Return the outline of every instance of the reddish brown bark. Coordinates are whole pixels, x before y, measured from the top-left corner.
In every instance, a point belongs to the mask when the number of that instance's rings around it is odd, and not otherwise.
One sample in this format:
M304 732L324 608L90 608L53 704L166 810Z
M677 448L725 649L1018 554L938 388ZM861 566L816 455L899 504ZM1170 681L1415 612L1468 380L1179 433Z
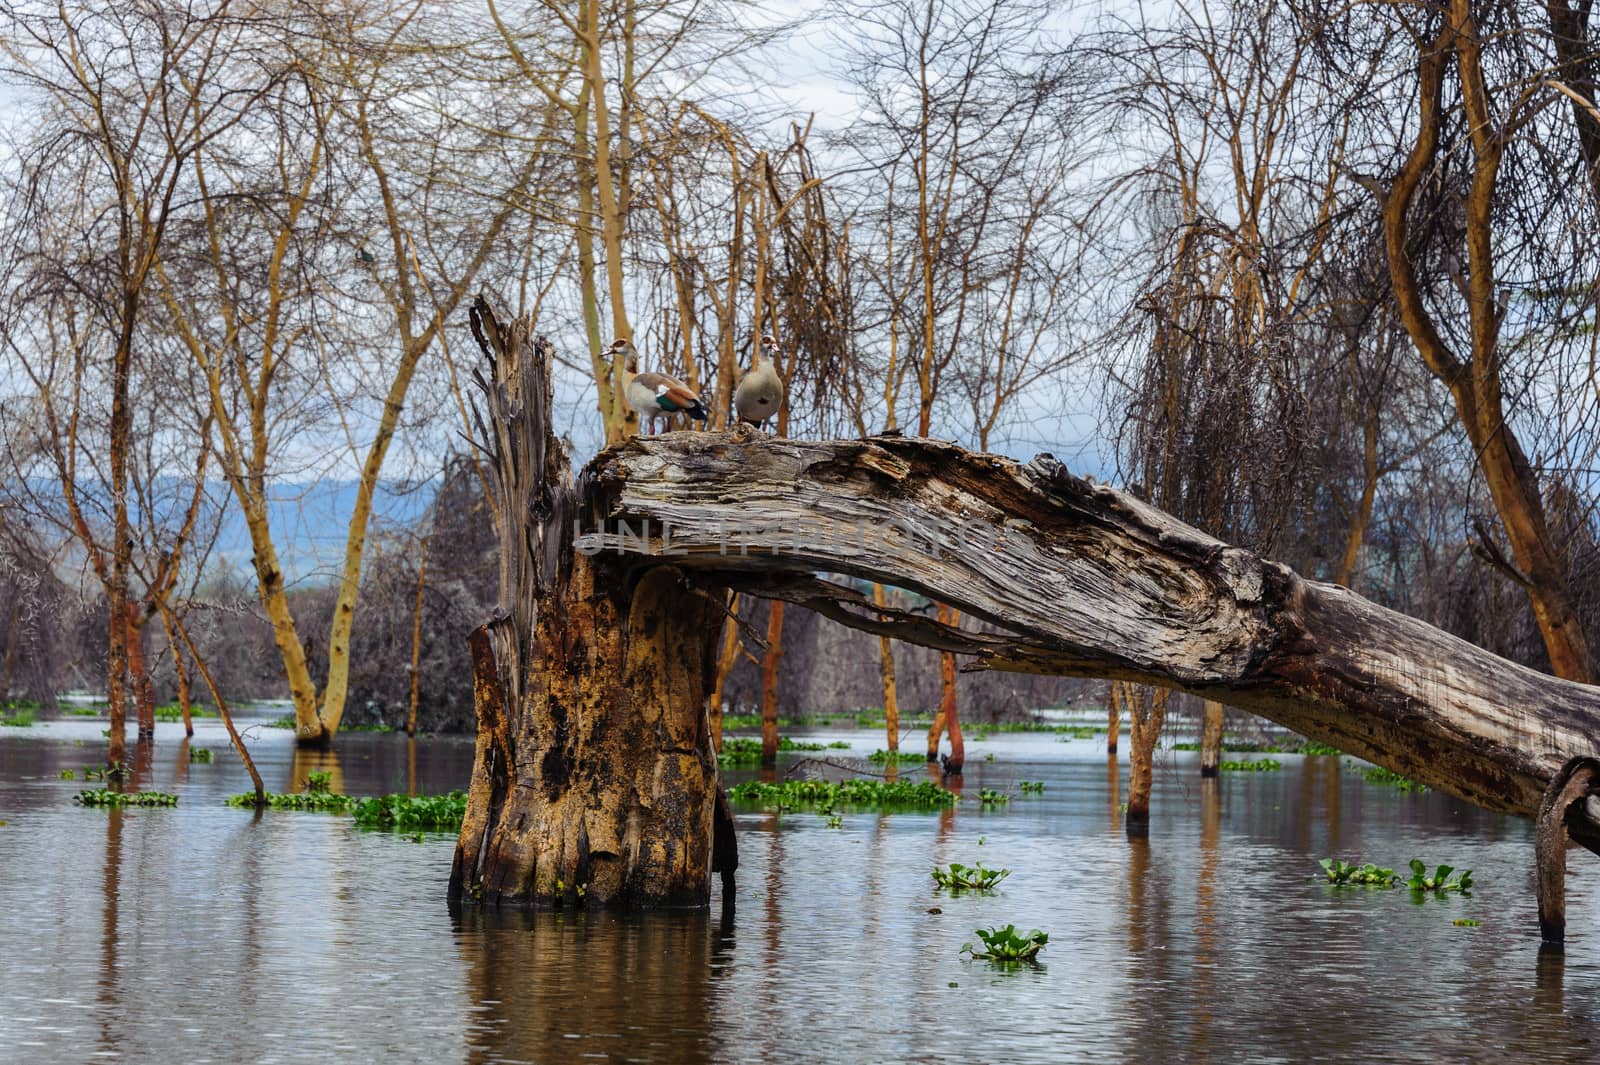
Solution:
M766 637L767 646L762 659L761 680L762 704L761 708L762 762L764 766L775 766L779 739L778 729L779 693L778 686L779 668L782 652L782 636L784 603L772 600L769 604L769 613Z

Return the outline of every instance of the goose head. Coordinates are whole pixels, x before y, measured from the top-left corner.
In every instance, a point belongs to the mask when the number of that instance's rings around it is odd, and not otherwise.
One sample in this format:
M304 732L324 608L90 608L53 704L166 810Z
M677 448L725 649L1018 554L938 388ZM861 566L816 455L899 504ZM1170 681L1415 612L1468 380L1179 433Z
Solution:
M631 373L638 373L638 354L631 340L627 338L617 338L607 349L607 353L613 361L620 356L625 359L624 365L626 370Z

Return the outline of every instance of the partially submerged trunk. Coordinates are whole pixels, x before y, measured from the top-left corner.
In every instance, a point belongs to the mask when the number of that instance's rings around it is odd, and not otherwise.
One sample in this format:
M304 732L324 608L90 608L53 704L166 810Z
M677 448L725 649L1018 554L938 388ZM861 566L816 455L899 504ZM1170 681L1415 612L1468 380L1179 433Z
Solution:
M885 718L886 750L892 755L899 750L899 715L896 672L891 638L885 636L879 636L880 670ZM882 582L874 582L872 588L872 601L877 606L882 607L888 605ZM894 767L895 761L891 758L888 764Z
M481 444L493 461L502 547L500 616L470 635L479 736L467 807L449 887L453 901L536 905L704 905L708 898L719 769L705 713L725 610L723 594L694 586L674 567L636 567L572 550L573 527L580 515L584 486L574 488L551 421L550 344L533 338L527 319L503 323L481 300L473 309L473 328L490 359L490 379L483 382L491 419Z
M761 665L761 764L768 769L775 766L779 741L778 726L778 688L779 666L782 654L783 602L773 601L768 604L769 608L766 646Z
M155 726L155 704L153 684L145 664L143 649L143 629L141 611L138 603L130 601L127 606L126 645L129 685L135 701L138 737L142 740L153 738Z
M1109 685L1108 700L1108 732L1106 748L1108 755L1115 755L1118 750L1118 740L1120 732L1121 690L1119 682L1113 682Z
M1122 702L1128 709L1130 722L1129 793L1125 822L1126 834L1131 837L1143 837L1149 835L1150 803L1153 784L1153 764L1155 748L1159 738L1171 692L1166 689L1140 687L1125 683Z
M956 661L953 652L946 651L940 655L940 704L929 742L930 761L937 757L940 729L949 735L951 750L944 767L951 773L961 773L964 766L964 743L960 728L956 682ZM955 626L960 617L948 604L940 602L936 614L939 623L944 626Z
M1224 727L1224 709L1223 704L1214 700L1207 700L1203 702L1202 721L1200 771L1202 777L1216 777L1219 772L1221 758Z
M173 663L178 701L186 737L194 736L191 683L178 641L171 622L164 611L160 612L167 644Z
M709 702L708 712L713 745L718 754L723 748L724 691L727 679L737 661L740 649L739 628L740 623L739 612L740 604L737 595L729 595L728 600L727 616L723 629L721 649Z

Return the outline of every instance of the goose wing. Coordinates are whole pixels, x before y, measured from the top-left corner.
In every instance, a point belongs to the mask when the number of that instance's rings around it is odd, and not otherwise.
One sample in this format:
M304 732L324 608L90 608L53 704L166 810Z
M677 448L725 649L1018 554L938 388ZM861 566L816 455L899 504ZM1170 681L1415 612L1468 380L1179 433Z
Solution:
M655 402L662 410L674 413L695 407L699 404L699 397L682 382L667 375L655 373L641 373L636 375L635 380L651 392L655 398Z

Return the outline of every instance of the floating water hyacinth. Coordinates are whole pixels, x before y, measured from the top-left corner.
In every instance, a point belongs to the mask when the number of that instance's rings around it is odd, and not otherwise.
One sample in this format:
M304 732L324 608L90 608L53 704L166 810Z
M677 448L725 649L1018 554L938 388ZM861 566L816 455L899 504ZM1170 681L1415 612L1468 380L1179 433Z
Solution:
M1022 934L1017 933L1015 926L1009 924L1003 928L976 929L975 933L983 943L984 949L980 951L975 949L971 943L964 944L959 953L968 953L974 958L1006 963L1034 961L1048 940L1048 934L1037 928Z

